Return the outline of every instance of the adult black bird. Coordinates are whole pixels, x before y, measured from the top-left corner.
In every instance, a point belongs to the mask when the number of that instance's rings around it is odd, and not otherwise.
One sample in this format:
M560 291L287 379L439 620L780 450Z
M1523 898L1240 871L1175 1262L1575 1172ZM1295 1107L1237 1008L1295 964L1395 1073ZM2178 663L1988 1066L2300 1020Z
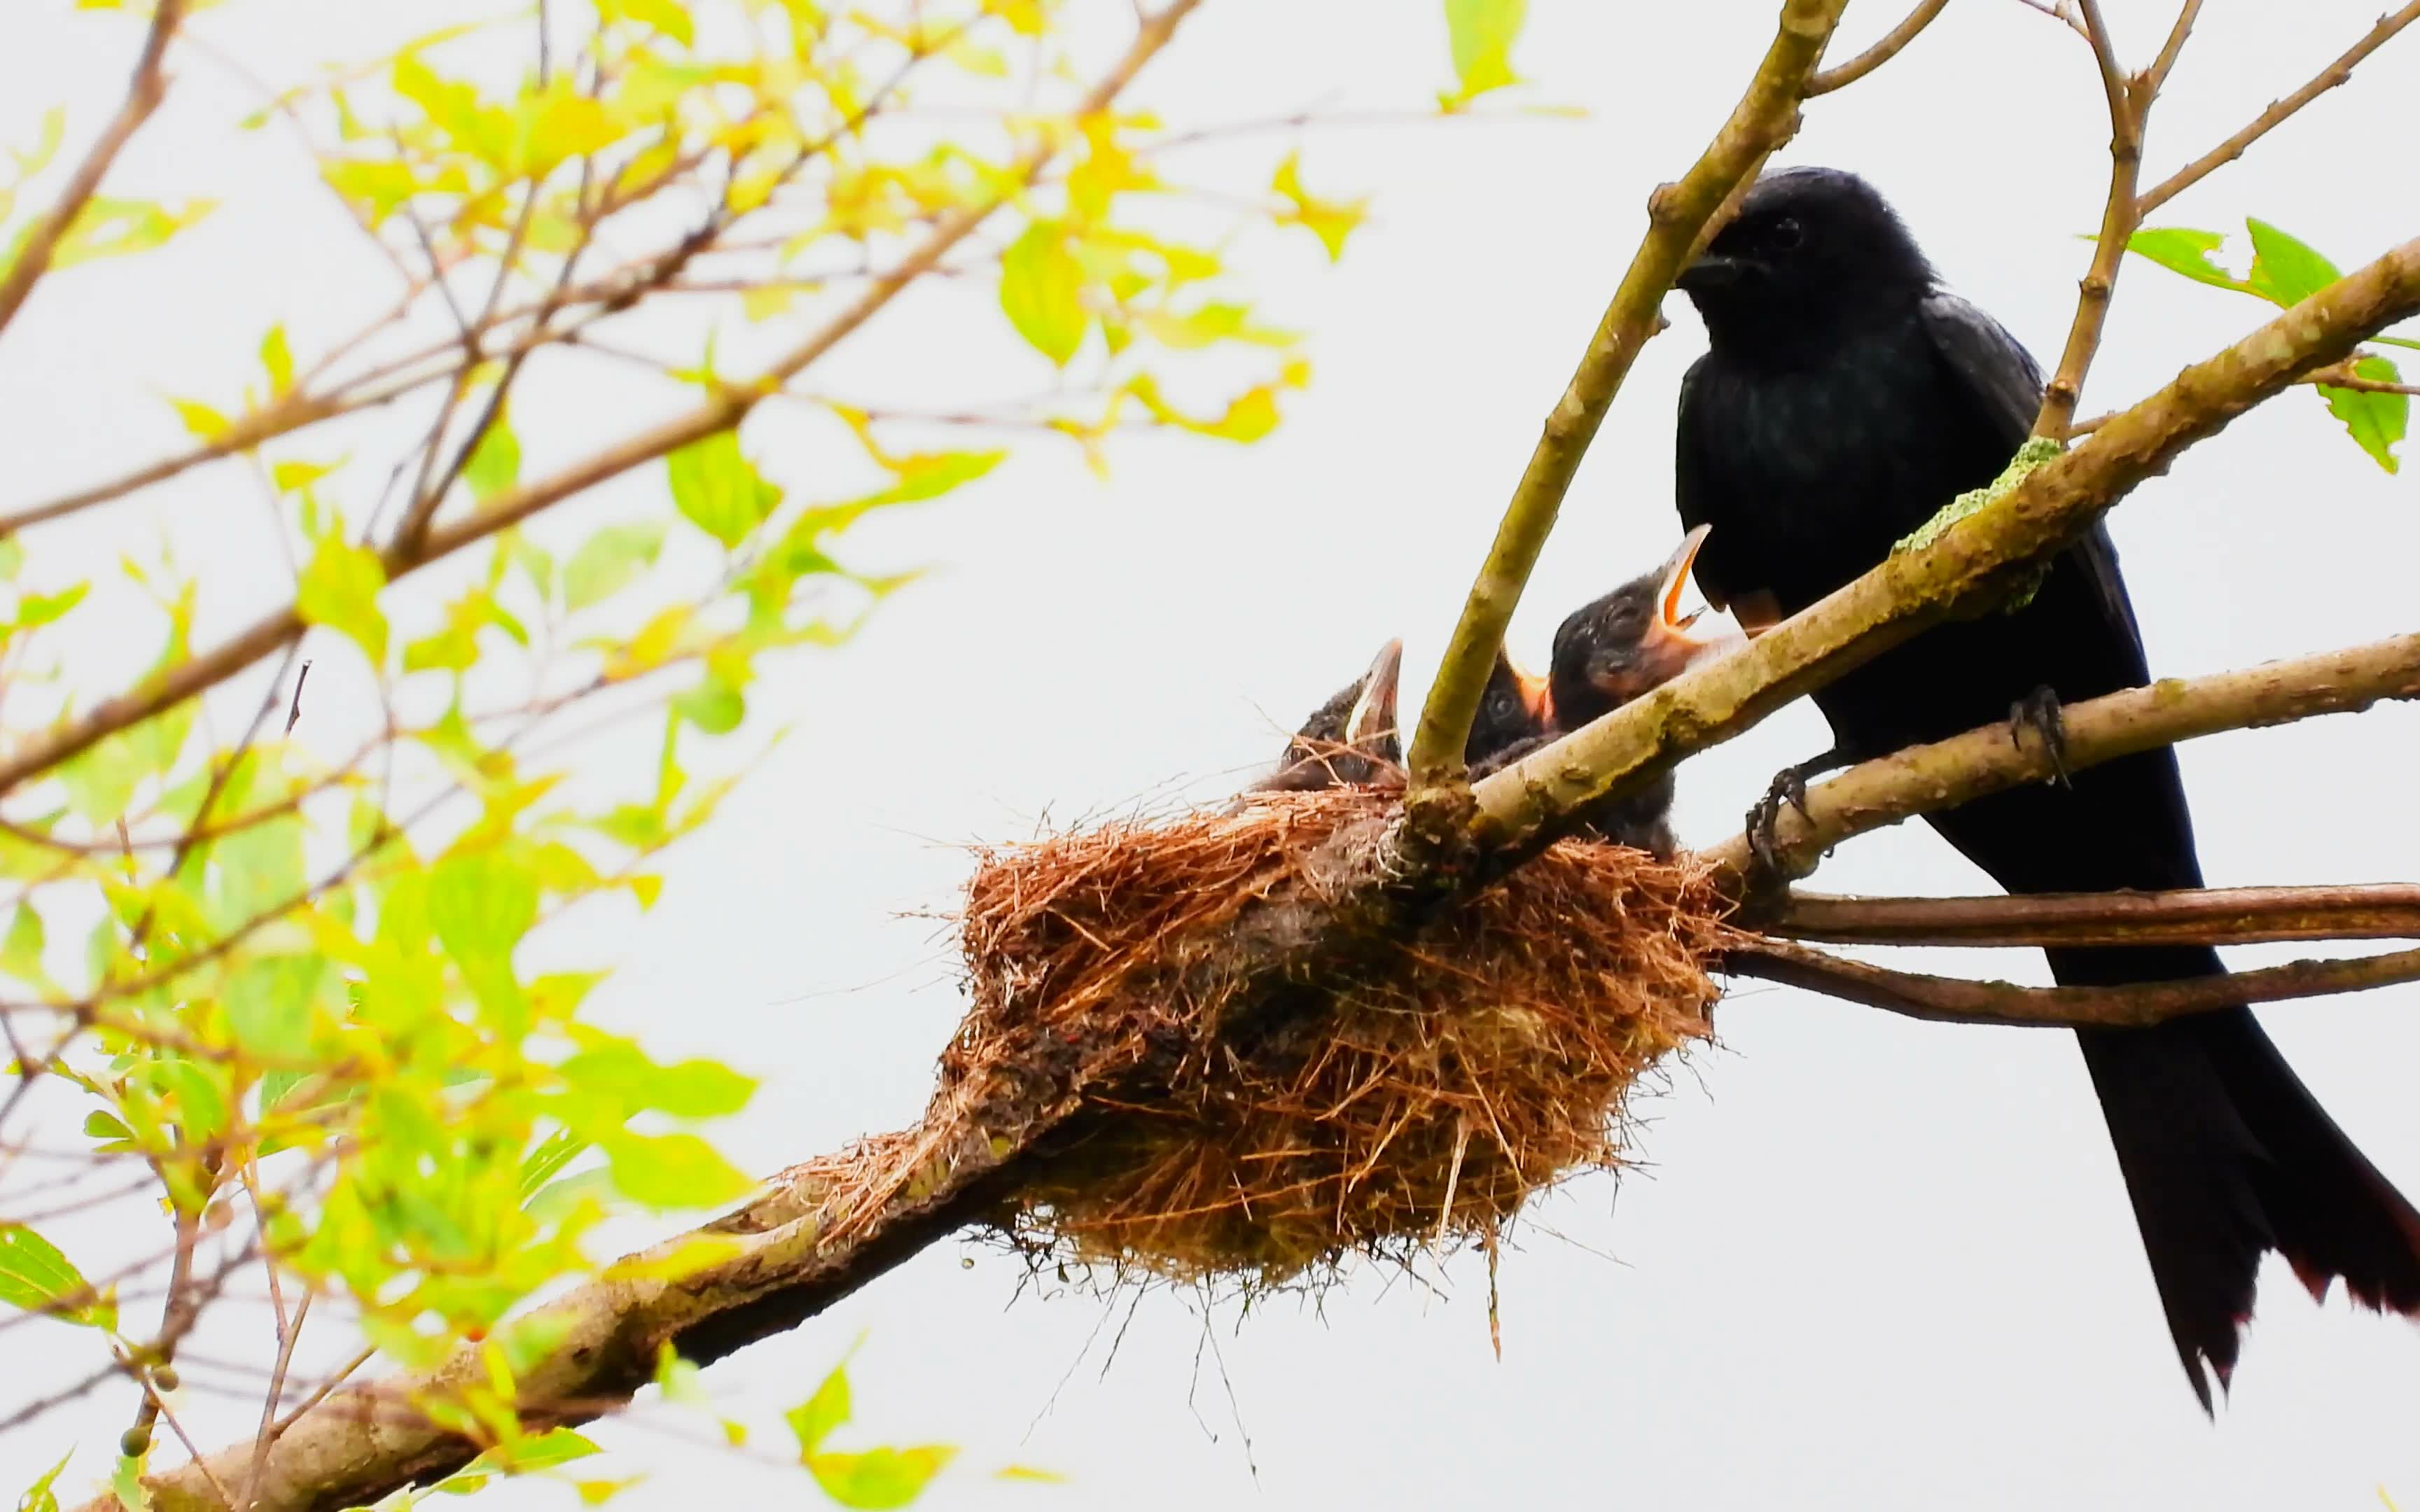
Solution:
M1400 779L1403 758L1396 715L1402 650L1401 640L1388 640L1364 673L1316 708L1288 743L1275 773L1256 785L1252 791L1311 791L1335 786L1358 786ZM1500 647L1466 746L1466 763L1478 766L1504 748L1531 737L1545 728L1546 681L1525 672Z
M1707 325L1712 347L1685 377L1679 411L1677 486L1683 520L1715 527L1698 566L1706 594L1749 622L1794 612L1878 563L1900 539L1962 491L1990 484L2029 433L2041 395L2040 371L2022 347L1984 312L1947 293L1895 212L1869 184L1846 172L1806 166L1766 176L1745 199L1738 216L1678 280ZM2317 1297L2338 1276L2369 1306L2420 1314L2420 1216L2320 1109L2244 1007L2137 1029L2078 1031L2177 1350L2206 1412L2211 1404L2205 1362L2225 1386L2236 1362L2263 1251L2280 1251ZM2043 690L2070 702L2148 682L2144 650L2112 542L2099 526L2058 556L2024 607L1934 627L1815 693L1844 759L1862 759L1999 719ZM2075 773L2070 784L2012 790L1930 819L1951 843L2012 892L2193 887L2203 884L2176 758L2164 748ZM2218 975L2226 969L2209 948L2052 949L2047 951L2060 982L2116 984Z
M1500 767L1652 690L1705 656L1730 646L1734 638L1700 625L1699 613L1682 614L1680 605L1708 531L1696 528L1666 562L1570 613L1557 630L1546 685L1544 728L1528 738L1504 746L1490 760L1473 760L1474 776ZM1593 806L1584 816L1585 827L1605 839L1669 858L1679 849L1669 821L1676 790L1668 774L1643 791Z

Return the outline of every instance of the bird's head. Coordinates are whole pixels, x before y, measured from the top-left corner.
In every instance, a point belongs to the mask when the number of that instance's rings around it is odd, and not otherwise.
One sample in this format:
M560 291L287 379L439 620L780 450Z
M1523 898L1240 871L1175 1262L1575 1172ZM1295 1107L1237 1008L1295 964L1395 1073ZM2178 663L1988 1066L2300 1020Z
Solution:
M1683 615L1680 608L1693 563L1709 532L1708 526L1696 527L1664 563L1576 610L1564 620L1556 636L1549 681L1554 720L1564 731L1574 730L1652 690L1698 662L1740 641L1736 633L1698 610Z
M1843 170L1804 165L1767 174L1745 195L1737 214L1675 282L1699 311L1716 347L1748 351L1788 345L1792 337L1831 332L1867 316L1897 315L1926 296L1935 282L1931 268L1889 204L1865 180Z
M1296 791L1371 782L1403 762L1397 725L1397 698L1403 642L1399 639L1387 641L1363 674L1315 709L1287 744L1277 774L1260 785L1266 789Z
M1465 761L1475 764L1517 743L1546 733L1553 728L1548 678L1527 672L1499 646L1466 745Z

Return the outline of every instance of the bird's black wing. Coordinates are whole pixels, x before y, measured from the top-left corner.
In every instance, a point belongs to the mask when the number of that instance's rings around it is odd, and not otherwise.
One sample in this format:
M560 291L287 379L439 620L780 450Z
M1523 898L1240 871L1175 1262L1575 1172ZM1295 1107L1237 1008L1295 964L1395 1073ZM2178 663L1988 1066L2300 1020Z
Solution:
M2042 401L2043 377L2035 360L2018 340L1988 314L1956 295L1936 291L1922 303L1923 323L1937 353L2012 457L2030 433ZM2123 635L2136 667L2129 683L2148 681L2139 626L2119 569L2116 548L2103 524L2098 522L2065 554L2080 573L2105 623Z
M1702 357L1685 372L1680 390L1676 428L1675 501L1685 530L1714 523L1714 507L1705 453L1710 439L1701 434L1708 422L1708 406L1701 401L1702 376L1711 359ZM1735 542L1736 527L1728 532L1718 529L1710 534L1694 566L1697 585L1714 609L1729 609L1730 596L1744 589L1732 568L1741 545Z

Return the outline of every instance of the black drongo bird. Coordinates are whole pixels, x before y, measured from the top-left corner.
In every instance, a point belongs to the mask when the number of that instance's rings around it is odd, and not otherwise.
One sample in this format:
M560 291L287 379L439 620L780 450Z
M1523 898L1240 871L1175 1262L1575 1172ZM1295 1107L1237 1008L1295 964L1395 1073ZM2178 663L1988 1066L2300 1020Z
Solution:
M1367 671L1314 710L1289 742L1274 774L1254 786L1254 791L1311 791L1336 786L1361 786L1401 778L1402 755L1396 708L1403 643L1395 639L1384 645ZM1545 728L1546 681L1526 674L1500 647L1466 746L1466 763L1482 764L1506 748L1532 737Z
M1692 567L1708 532L1696 529L1665 563L1572 612L1557 630L1546 687L1545 728L1528 738L1503 747L1490 760L1474 760L1474 776L1500 767L1651 691L1734 640L1698 625L1699 614L1679 612ZM1642 791L1590 808L1582 826L1602 838L1669 858L1679 848L1668 819L1676 792L1669 774Z
M1962 492L1990 484L2028 435L2042 393L2040 371L2024 348L1988 315L1947 292L1897 215L1869 185L1844 171L1807 167L1767 175L1679 284L1703 316L1712 348L1686 375L1680 401L1676 486L1683 520L1715 527L1698 566L1705 593L1752 621L1797 611L1883 561L1895 543ZM2420 1314L2420 1215L2336 1127L2284 1061L2246 1007L2138 1028L2078 1030L2177 1350L2206 1412L2211 1403L2205 1361L2225 1385L2236 1362L2263 1251L2281 1252L2316 1297L2336 1277L2365 1304ZM1815 693L1844 758L1865 758L1992 722L2042 692L2071 702L2148 683L2145 655L2112 542L2099 526L2059 555L2023 607L1932 627ZM2164 748L2074 773L2071 784L2012 790L1930 818L1954 846L2013 892L2192 887L2203 884L2176 758ZM2118 984L2218 975L2226 969L2209 948L2052 949L2051 969L2061 983Z

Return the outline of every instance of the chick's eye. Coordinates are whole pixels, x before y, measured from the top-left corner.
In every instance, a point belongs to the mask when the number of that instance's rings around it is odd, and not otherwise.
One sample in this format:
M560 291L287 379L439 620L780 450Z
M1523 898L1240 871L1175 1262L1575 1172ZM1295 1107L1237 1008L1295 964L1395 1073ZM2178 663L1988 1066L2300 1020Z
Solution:
M1798 248L1804 241L1803 228L1797 219L1786 217L1775 222L1769 233L1771 241L1776 247L1786 250Z

